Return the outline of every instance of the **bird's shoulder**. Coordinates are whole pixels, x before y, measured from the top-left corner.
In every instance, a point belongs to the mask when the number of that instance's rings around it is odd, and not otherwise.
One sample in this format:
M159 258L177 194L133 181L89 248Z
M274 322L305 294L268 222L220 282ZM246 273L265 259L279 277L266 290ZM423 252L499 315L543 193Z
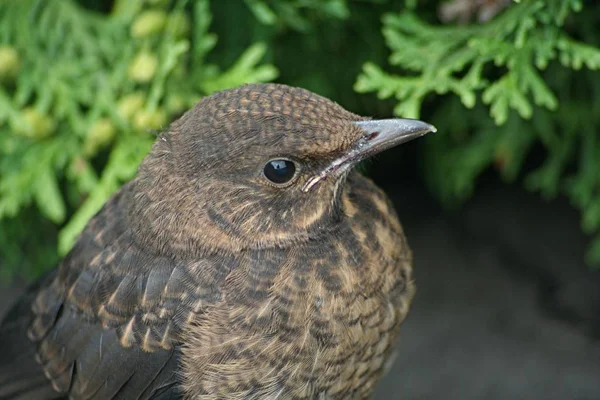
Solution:
M97 324L106 329L116 329L122 347L141 346L147 353L161 349L170 350L174 344L176 327L171 326L175 314L181 306L185 279L183 268L174 260L154 254L136 242L135 234L128 226L127 218L128 184L119 190L90 221L79 237L73 248L61 263L53 280L39 291L33 304L34 318L28 334L34 340L41 340L55 324L55 316L61 307L67 308L77 314L78 318L90 324Z

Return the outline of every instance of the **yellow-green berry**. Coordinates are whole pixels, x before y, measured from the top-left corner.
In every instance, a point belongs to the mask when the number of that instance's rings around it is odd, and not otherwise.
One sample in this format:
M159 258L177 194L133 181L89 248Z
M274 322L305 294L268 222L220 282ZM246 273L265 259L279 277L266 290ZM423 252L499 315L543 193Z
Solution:
M152 53L145 51L140 51L132 61L129 67L128 74L129 78L136 82L141 83L147 83L151 81L155 74L158 66L158 58Z
M94 156L100 148L104 147L112 141L116 133L116 129L112 121L108 118L101 118L94 122L88 131L86 139L83 146L84 154L88 156Z
M175 94L170 96L166 99L166 107L169 112L170 113L175 114L179 113L183 111L187 108L187 105L183 96Z
M7 46L0 46L0 80L6 80L13 79L17 74L19 70L20 64L20 58L18 52L14 48Z
M173 27L174 37L185 37L189 34L191 26L190 20L187 14L183 12L179 11L173 11L169 16L169 22Z
M134 92L123 97L117 102L117 107L119 114L122 118L128 122L130 122L135 114L137 112L143 108L146 100L144 93L140 92Z
M14 132L19 135L34 139L42 139L48 137L55 131L56 125L55 121L49 116L39 111L32 107L29 107L22 110L19 118L14 127Z
M160 108L150 112L143 110L139 110L135 115L133 121L134 128L138 131L143 132L150 130L154 130L163 128L167 121L167 115L164 110Z
M131 26L130 32L132 37L137 38L145 38L157 34L164 28L167 18L167 14L161 10L148 10L139 14Z

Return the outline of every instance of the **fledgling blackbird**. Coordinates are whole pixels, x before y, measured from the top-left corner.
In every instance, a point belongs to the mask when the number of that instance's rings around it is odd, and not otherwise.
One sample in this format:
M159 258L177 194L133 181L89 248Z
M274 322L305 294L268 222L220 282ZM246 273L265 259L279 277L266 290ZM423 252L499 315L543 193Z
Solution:
M436 129L422 121L402 119L372 120L352 114L329 100L302 89L273 84L255 84L217 93L205 98L161 134L133 180L122 187L90 221L73 248L57 269L30 287L4 319L0 329L0 398L39 399L63 398L84 399L368 399L386 367L399 327L409 308L414 290L411 275L412 256L393 208L384 194L371 181L352 171L352 167L367 157Z

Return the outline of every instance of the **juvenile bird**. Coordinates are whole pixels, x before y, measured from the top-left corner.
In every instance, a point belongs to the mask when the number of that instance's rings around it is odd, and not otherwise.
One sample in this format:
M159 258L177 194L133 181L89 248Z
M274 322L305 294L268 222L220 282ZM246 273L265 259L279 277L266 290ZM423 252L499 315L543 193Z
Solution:
M404 119L372 120L351 113L329 100L302 89L273 84L255 84L207 96L161 134L140 167L136 178L122 187L89 222L73 248L57 269L30 287L11 310L0 327L0 399L61 399L368 399L385 368L401 323L407 314L414 290L411 278L412 256L393 208L381 189L351 169L362 159L436 129L421 121Z

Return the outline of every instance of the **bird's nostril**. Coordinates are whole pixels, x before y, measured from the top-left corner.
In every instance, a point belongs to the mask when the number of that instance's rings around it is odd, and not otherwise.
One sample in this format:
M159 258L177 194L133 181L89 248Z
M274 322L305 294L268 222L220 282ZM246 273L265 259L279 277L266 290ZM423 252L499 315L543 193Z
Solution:
M367 135L366 140L368 140L369 141L374 139L379 136L380 132L376 131L377 132L372 132Z

